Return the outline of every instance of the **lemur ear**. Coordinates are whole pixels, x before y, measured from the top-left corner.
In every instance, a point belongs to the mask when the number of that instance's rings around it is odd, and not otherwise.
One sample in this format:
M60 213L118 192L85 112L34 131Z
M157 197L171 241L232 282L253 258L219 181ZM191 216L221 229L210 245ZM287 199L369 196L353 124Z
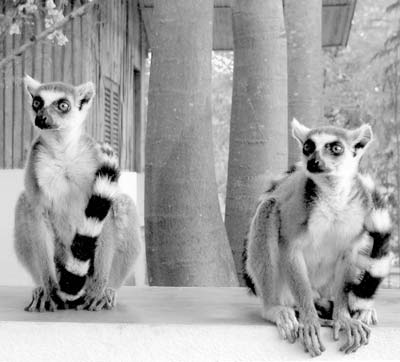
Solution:
M302 145L306 139L307 136L310 131L310 129L302 124L295 118L294 117L291 123L292 129L292 136Z
M25 75L24 80L24 84L27 91L27 92L31 98L33 98L38 88L40 87L41 83L28 75Z
M79 110L81 110L84 108L90 108L90 106L93 100L95 93L95 87L93 83L91 82L87 82L76 87L78 102Z
M363 124L362 126L352 131L350 135L351 139L351 144L354 149L354 154L357 155L364 153L367 147L371 142L373 138L373 134L371 126L368 124Z

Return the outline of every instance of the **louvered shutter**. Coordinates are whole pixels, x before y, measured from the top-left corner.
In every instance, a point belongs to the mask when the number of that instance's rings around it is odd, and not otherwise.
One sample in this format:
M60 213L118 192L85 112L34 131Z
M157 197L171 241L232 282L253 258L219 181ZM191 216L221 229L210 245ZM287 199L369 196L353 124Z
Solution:
M115 82L114 82L109 78L105 77L104 82L104 141L110 144L113 148L115 152L120 153L120 130L121 126L120 103L120 98L119 85Z

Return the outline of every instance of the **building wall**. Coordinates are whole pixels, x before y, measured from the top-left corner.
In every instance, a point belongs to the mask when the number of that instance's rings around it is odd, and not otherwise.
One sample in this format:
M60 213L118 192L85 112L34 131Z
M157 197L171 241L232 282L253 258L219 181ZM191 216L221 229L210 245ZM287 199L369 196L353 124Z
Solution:
M136 0L109 0L93 6L92 10L83 16L76 18L65 26L64 32L69 40L64 47L50 41L37 44L26 52L18 59L10 63L0 75L0 168L19 168L23 167L30 145L35 135L27 110L30 106L22 84L24 73L43 82L62 81L77 85L90 80L96 84L97 94L86 124L87 131L98 140L106 140L105 128L112 122L112 142L119 150L122 169L141 171L143 143L140 141L144 126L143 107L143 91L144 63L147 50L143 27ZM32 35L44 30L44 18L36 17L32 24L25 24L20 35L8 35L0 43L0 58L4 57L20 46ZM74 8L81 6L87 0L74 0L73 4ZM106 99L107 92L111 92L111 98ZM67 14L72 9L65 9Z

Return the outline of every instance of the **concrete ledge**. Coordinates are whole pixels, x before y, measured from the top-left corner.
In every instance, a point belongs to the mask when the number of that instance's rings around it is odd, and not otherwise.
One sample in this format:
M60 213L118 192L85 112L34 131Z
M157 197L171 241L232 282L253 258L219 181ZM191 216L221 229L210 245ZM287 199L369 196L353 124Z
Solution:
M249 296L244 288L141 288L125 287L120 292L118 305L114 311L92 312L63 311L52 313L29 313L22 311L30 298L30 289L25 287L0 287L0 361L112 361L230 361L271 361L310 360L309 356L304 353L299 343L292 345L279 339L276 329L261 319L257 299ZM399 360L400 352L399 291L382 290L377 305L381 325L373 329L370 344L351 356L344 355L338 351L339 344L332 342L330 328L324 328L323 337L327 350L318 360Z

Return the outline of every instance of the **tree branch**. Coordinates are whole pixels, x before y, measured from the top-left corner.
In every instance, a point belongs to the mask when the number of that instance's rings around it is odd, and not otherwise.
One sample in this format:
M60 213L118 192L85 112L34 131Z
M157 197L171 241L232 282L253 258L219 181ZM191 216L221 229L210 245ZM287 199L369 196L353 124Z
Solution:
M24 44L17 49L11 54L6 57L0 61L0 69L1 69L16 58L20 56L31 47L37 43L43 41L47 36L51 34L55 31L65 26L69 22L75 18L83 15L95 4L100 0L94 0L89 2L75 10L70 13L66 16L60 21L53 25L52 27L48 28L40 33L31 37L28 42Z

